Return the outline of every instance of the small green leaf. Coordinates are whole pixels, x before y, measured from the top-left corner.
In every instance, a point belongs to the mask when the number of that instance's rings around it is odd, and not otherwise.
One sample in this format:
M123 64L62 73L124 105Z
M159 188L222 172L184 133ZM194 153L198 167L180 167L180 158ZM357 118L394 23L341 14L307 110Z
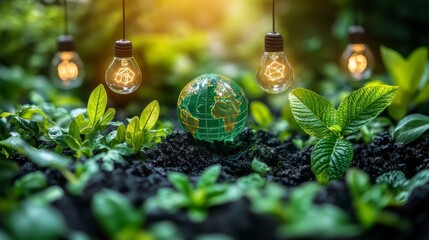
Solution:
M264 176L267 172L271 170L271 168L264 162L257 160L259 159L254 158L251 164L252 170L257 173L261 175L262 176Z
M74 119L75 123L76 122L78 126L81 131L81 133L83 133L83 129L87 128L91 125L90 124L89 120L85 118L83 114L81 114L77 115Z
M89 119L93 127L96 123L96 122L103 118L107 104L107 94L103 85L101 83L98 87L93 90L88 101L87 111Z
M427 84L420 90L418 95L415 98L415 105L418 105L425 102L429 100L429 83L425 83Z
M129 200L122 195L116 192L109 190L102 190L94 196L91 207L93 214L100 225L101 225L105 232L111 236L113 236L118 233L127 228L132 229L139 229L143 221L143 217L141 213L135 210Z
M79 126L76 122L74 118L70 123L69 128L69 132L68 132L70 136L74 139L78 140L79 139L80 141L80 131Z
M46 178L45 176L42 172L38 171L36 172L30 173L26 175L25 175L16 181L15 182L13 188L13 192L16 197L23 197L28 196L31 192L44 188L46 185Z
M65 141L67 145L71 149L76 152L80 150L81 146L80 146L79 142L70 136L66 135L68 136L65 136Z
M134 141L135 137L140 130L139 129L139 119L138 117L134 117L130 122L127 127L126 130L126 141L130 147L134 147Z
M346 181L353 198L357 198L362 194L366 192L370 187L370 183L371 183L368 175L364 172L358 169L351 168L347 173L346 176Z
M16 116L15 118L19 124L21 128L25 131L29 132L32 135L37 135L39 132L39 128L36 121L29 120L19 117Z
M252 101L250 105L250 113L253 118L257 124L263 128L268 128L273 121L274 119L273 115L271 113L270 109L263 103L259 101Z
M311 165L314 172L318 181L323 184L326 184L330 181L342 177L348 168L353 158L354 153L354 149L352 144L348 140L342 139L331 139L323 139L318 142L315 146L313 151L311 155Z
M220 167L219 163L208 168L204 171L200 177L199 182L198 180L197 188L204 188L215 184L221 172L221 165Z
M140 131L142 132L138 132L134 137L133 141L133 145L134 149L138 151L143 145L145 141L145 139L144 132Z
M397 126L393 134L394 139L400 142L407 143L409 143L417 139L422 135L428 130L429 130L429 116L427 116L420 114L411 114L400 121Z
M341 101L338 110L338 120L339 124L343 130L343 135L349 135L359 130L363 126L377 117L391 102L399 87L376 85L378 86L370 86L364 87L352 92L351 94Z
M149 130L153 128L157 121L159 116L160 111L160 107L158 101L154 100L146 106L146 107L143 111L140 117L140 124L139 126L140 130Z
M104 115L100 123L101 126L106 126L108 124L114 119L116 111L114 108L109 108Z
M38 239L51 240L58 239L65 234L66 229L62 215L53 208L47 206L43 206L30 204L24 204L14 211L5 219L5 223L10 231L14 239L19 240Z
M48 188L47 188L42 191L35 194L33 194L25 201L30 202L33 204L43 205L47 205L53 202L62 198L64 194L64 192L62 188L58 186L52 186Z
M125 142L126 136L126 128L124 124L122 124L117 128L116 132L115 141L114 139L114 144L119 144Z
M395 171L388 172L381 175L377 177L376 182L377 183L385 183L394 188L398 188L406 186L408 183L408 181L404 173L403 172L398 170L393 170Z
M332 104L325 98L311 91L302 88L298 88L291 91L289 95L289 99L293 115L294 115L295 119L300 126L306 133L318 138L334 137L335 135L329 128L330 126L335 125L336 117L336 111Z
M168 174L168 179L171 184L178 190L184 194L189 196L191 194L192 190L192 186L189 179L186 174L175 172L173 172Z

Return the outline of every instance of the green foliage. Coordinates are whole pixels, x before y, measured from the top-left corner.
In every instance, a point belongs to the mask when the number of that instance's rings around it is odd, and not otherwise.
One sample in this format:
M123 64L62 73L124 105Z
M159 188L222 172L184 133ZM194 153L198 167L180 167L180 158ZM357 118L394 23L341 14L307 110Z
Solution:
M388 188L386 184L371 185L370 179L366 173L356 169L351 169L347 172L346 179L357 217L361 225L365 229L369 229L376 224L380 224L397 227L403 229L407 227L406 223L399 219L400 218L384 209L390 205L396 205L397 203Z
M389 105L398 89L397 87L379 85L373 86L374 85L361 88L351 93L341 101L338 110L325 98L309 90L300 88L292 90L289 95L292 112L297 122L306 133L321 139L315 146L311 156L311 162L312 168L319 182L325 184L332 180L337 179L344 175L353 158L353 145L343 137L356 132L368 123L374 119Z
M400 142L409 143L417 139L425 133L429 128L429 117L421 114L411 114L402 119L398 124L393 133L393 136L395 140Z
M7 228L13 238L18 240L37 239L44 239L48 240L53 239L57 239L65 234L66 227L62 216L54 209L50 207L33 204L23 204L17 208L17 209L6 216L4 220Z
M376 180L377 183L383 183L387 184L393 193L396 201L400 204L404 204L408 201L408 197L415 188L426 185L429 181L429 170L425 169L416 174L412 179L407 179L405 175L402 171L397 170L386 173L379 176Z
M193 186L189 177L182 173L173 172L168 175L168 179L175 189L166 188L158 190L157 195L147 201L146 208L150 211L153 209L160 208L172 212L176 211L183 208L187 209L188 216L192 221L197 222L203 221L207 215L207 211L209 207L222 204L236 199L240 196L236 194L231 194L230 189L228 184L220 184L216 183L221 171L221 165L214 165L205 170L200 177L195 187Z
M281 237L303 238L313 236L318 236L318 238L335 237L348 237L356 235L360 232L360 228L352 223L347 214L339 208L329 204L315 204L313 200L322 187L314 183L308 183L300 186L292 190L289 200L285 203L283 200L285 193L283 187L271 183L266 185L264 189L257 191L252 191L248 194L251 201L253 210L258 213L266 213L274 216L282 223L278 233Z
M251 164L252 170L257 173L261 176L264 176L267 172L271 170L271 169L266 163L262 162L255 158L254 158Z
M421 47L412 52L408 58L404 58L397 52L392 49L382 46L380 49L382 58L385 66L390 76L392 81L395 85L399 86L399 90L389 108L389 113L394 119L398 120L404 117L410 109L429 100L429 82L425 73L427 69L428 50L424 47Z
M273 115L271 113L270 109L263 103L259 101L252 101L250 105L250 114L255 122L262 128L267 129L273 123L274 119Z
M144 213L136 209L129 201L129 200L119 193L109 190L102 190L95 195L93 199L91 208L94 216L97 221L101 226L106 234L110 236L113 239L123 240L132 239L155 239L166 240L171 239L175 240L181 238L172 224L161 222L151 226L147 230L141 229L144 222Z

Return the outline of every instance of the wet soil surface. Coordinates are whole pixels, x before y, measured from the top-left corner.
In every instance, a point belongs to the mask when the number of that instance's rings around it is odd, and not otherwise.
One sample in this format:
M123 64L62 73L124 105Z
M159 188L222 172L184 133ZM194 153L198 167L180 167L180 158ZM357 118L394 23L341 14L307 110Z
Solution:
M310 167L311 146L300 151L291 141L281 142L274 136L264 131L256 132L246 128L235 143L208 143L195 140L192 136L184 133L173 133L152 149L146 151L144 159L129 158L124 164L117 164L112 172L101 171L92 178L85 189L82 196L67 195L53 204L64 216L70 228L101 239L105 238L92 215L90 206L93 195L104 188L115 190L125 195L135 206L139 206L148 198L154 195L159 188L171 186L166 177L168 172L177 171L190 175L194 181L207 167L219 163L223 166L219 181L229 182L252 173L251 162L254 158L267 163L272 169L265 175L268 180L292 187L315 179ZM201 223L195 224L188 220L184 211L173 215L161 212L147 216L146 225L163 220L168 220L174 223L186 239L192 239L201 234L216 233L224 233L235 239L276 239L275 230L279 223L270 216L258 215L252 212L248 200L242 199L238 201L211 208L207 219ZM394 170L401 170L410 178L420 170L429 168L429 137L407 145L396 143L387 133L377 137L372 144L354 143L355 155L351 165L368 173L373 181L380 174ZM429 239L429 185L414 190L405 206L391 209L411 223L412 229L407 232L399 232L393 229L377 226L358 239L378 239L382 238L397 239ZM346 184L342 179L332 183L321 191L315 199L315 203L330 203L338 206L351 215L352 219L356 218ZM50 185L64 186L66 182L58 171L45 169ZM38 169L24 159L19 161L21 168L20 176Z

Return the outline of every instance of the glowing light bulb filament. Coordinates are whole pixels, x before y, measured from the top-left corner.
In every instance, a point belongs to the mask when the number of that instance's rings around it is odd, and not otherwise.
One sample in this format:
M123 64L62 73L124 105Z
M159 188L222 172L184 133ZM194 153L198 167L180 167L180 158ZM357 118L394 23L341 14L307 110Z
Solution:
M349 58L347 66L350 73L355 73L359 74L363 73L366 69L368 65L368 62L366 56L360 53L353 53Z
M124 68L120 68L116 73L114 78L117 84L124 86L127 86L133 83L134 81L135 73L130 69L126 67Z
M269 80L274 81L280 80L284 78L285 77L284 74L286 66L276 61L274 61L270 63L265 70L264 74L268 77Z
M58 65L57 69L58 71L58 75L62 81L70 81L75 79L76 78L77 78L79 72L78 69L77 65L75 63L67 61L63 61Z

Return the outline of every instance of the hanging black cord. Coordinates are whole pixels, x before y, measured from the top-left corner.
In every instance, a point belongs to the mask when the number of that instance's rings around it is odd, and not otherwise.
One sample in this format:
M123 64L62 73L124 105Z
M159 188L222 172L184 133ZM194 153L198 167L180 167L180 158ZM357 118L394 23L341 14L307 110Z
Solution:
M125 0L122 0L122 11L123 17L122 21L123 19L122 23L123 27L122 25L123 31L123 40L127 39L125 37Z
M65 0L63 1L64 13L64 34L67 35L68 35L69 31L68 30L68 17L67 4L67 0Z
M272 0L272 26L273 30L271 31L276 32L275 27L275 0Z
M353 0L354 16L354 23L355 25L359 25L359 7L358 2L357 0Z

